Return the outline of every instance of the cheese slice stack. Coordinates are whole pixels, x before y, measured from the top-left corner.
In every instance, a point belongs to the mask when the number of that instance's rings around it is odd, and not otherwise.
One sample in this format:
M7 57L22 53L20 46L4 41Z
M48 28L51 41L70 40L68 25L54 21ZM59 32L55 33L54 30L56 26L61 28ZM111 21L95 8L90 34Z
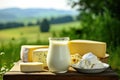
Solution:
M72 54L76 54L77 53L81 55L82 56L87 53L90 52L91 52L97 56L97 57L101 58L105 58L106 50L106 43L104 42L95 41L85 40L73 40L69 41L69 45L68 43L70 49L70 53Z
M21 47L21 54L20 52L21 60L24 62L32 62L32 54L34 50L44 48L48 48L48 46L46 45L24 45L22 46Z

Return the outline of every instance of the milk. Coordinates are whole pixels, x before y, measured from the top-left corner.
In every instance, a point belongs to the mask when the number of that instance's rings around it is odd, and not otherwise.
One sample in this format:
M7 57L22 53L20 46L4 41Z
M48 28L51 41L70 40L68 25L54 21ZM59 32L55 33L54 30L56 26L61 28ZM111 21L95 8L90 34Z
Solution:
M63 73L67 72L68 69L70 64L70 54L68 46L68 38L67 40L61 39L63 40L50 40L50 42L47 58L47 64L50 71L58 73Z

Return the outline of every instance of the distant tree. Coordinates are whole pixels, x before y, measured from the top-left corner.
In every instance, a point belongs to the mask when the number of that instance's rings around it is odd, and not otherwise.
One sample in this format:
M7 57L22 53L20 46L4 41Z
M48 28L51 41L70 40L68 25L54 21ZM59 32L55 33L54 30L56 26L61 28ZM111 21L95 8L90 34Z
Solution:
M70 22L74 21L73 17L68 15L68 16L59 17L55 18L51 18L50 23L53 24L63 23Z
M12 28L19 27L23 27L25 25L23 23L15 22L8 22L5 24L5 28Z
M5 25L2 23L0 23L0 29L4 29Z
M41 32L48 32L49 31L50 25L49 21L47 19L43 19L43 20L40 25L40 28Z
M26 25L28 26L32 26L37 25L35 24L31 22L30 22Z
M74 7L78 8L79 12L79 16L81 24L83 30L81 31L83 32L82 35L84 39L97 40L103 41L108 42L106 43L110 46L114 46L115 47L120 46L120 35L119 37L120 29L120 8L119 3L120 5L120 0L69 0L72 7ZM76 33L75 35L77 35Z
M114 17L120 20L120 14L119 16L120 12L120 8L119 3L120 5L120 0L68 0L68 3L71 4L72 7L76 7L79 8L77 9L81 11L79 12L84 14L87 13L87 14L92 13L90 12L97 14L95 15L103 14L105 12L105 8L106 10L107 8L112 16L113 17Z
M8 22L6 23L0 23L0 29L4 29L11 28L20 27L24 27L24 23L16 22Z
M41 24L40 20L37 20L36 25L40 25Z

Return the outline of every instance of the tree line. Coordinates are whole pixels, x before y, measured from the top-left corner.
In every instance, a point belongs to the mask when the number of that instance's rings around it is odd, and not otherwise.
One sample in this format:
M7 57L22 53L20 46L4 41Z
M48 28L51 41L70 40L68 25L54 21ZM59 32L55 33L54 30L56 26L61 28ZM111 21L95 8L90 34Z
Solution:
M24 23L18 22L8 22L6 23L0 23L0 29L5 29L9 28L22 27L24 26Z
M53 18L50 19L50 20L46 18L45 18L41 20L37 20L37 22L36 23L28 22L26 25L22 22L12 22L0 23L0 29L14 28L20 27L29 26L39 25L43 27L44 26L46 26L47 23L47 25L52 24L56 24L69 22L74 21L74 18L73 17L68 15L68 16L59 17ZM45 28L46 27L44 27L44 28ZM44 30L43 29L43 31L44 31ZM45 29L45 31L46 31L46 30Z

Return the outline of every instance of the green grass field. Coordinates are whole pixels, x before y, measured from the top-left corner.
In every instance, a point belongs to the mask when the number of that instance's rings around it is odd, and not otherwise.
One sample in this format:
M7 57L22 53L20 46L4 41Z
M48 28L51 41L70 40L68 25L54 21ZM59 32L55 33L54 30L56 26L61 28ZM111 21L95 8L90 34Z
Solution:
M46 40L49 38L47 37L52 37L51 32L54 31L58 31L64 29L69 29L69 27L76 27L76 28L80 26L80 23L78 22L73 22L69 23L59 24L51 25L50 30L50 31L46 33L47 32L44 33L40 32L39 26L28 26L17 28L10 29L0 30L0 42L8 42L8 41L13 39L17 41L18 41L22 38L24 38L28 40L26 41L32 42L36 41L38 39L42 40Z
M30 27L26 26L24 27L17 28L2 30L0 32L0 41L4 42L5 40L5 42L10 40L11 39L18 40L18 41L22 38L26 38L27 40L32 42L33 41L39 37L37 36L43 37L44 35L45 38L51 35L48 33L40 33L39 26L34 26Z

